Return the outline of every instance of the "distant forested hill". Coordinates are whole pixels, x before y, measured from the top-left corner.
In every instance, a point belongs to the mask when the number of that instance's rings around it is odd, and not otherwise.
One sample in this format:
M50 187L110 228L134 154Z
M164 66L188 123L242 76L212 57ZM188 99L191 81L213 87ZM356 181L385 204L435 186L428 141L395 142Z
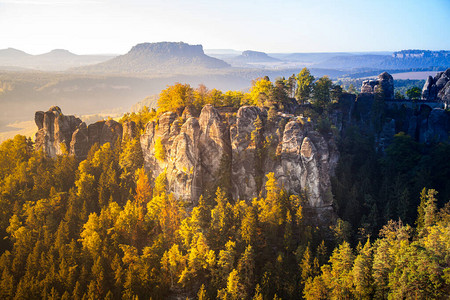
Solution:
M448 68L450 65L450 51L438 51L416 50L404 50L395 52L391 55L376 55L370 54L356 55L341 55L332 57L315 65L315 67L346 69L367 68L388 70L397 69L431 68L429 67L440 68Z
M63 49L56 49L44 54L36 55L32 55L17 49L9 48L0 50L0 70L16 70L25 69L47 71L63 71L70 68L79 67L84 65L95 64L105 61L115 56L111 55L78 55Z

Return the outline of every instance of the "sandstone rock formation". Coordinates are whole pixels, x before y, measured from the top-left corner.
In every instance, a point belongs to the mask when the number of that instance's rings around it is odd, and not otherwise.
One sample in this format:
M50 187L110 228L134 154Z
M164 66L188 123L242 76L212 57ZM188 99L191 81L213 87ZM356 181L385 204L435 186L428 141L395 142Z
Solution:
M68 152L73 133L82 122L80 119L73 116L64 116L59 107L53 105L47 112L39 111L35 113L35 122L38 128L35 138L35 146L37 150L42 150L47 155L51 157Z
M109 142L113 148L117 140L122 138L123 132L121 124L113 120L108 120L106 121L99 121L94 123L87 126L84 122L74 131L70 145L70 154L74 155L78 159L82 160L86 158L89 151L91 147L95 144L101 146Z
M267 115L266 111L258 107L252 106L244 106L238 110L235 124L231 124L230 130L230 134L232 150L232 161L231 165L232 173L232 193L234 199L251 199L256 196L261 187L263 176L256 171L261 171L260 158L257 154L257 145L254 137L252 142L252 132L256 132L255 122L259 116L260 121L265 119Z
M299 194L305 190L308 197L309 205L316 208L321 207L331 206L332 202L332 197L330 179L338 160L338 152L333 139L326 140L323 136L316 131L312 129L311 123L303 125L297 120L291 120L286 125L281 142L281 153L280 162L276 169L275 175L281 182L285 189L294 194Z
M411 114L404 119L406 120L398 120L406 127L400 129L414 138L417 142L429 144L429 143L442 142L449 142L450 122L450 114L443 109L438 108L432 109L427 105L422 104L416 114Z
M185 200L196 199L201 188L200 183L194 180L194 171L198 174L199 162L199 148L197 144L199 139L200 131L200 126L198 120L194 118L189 118L182 124L175 113L167 112L159 117L158 121L152 121L147 124L145 132L141 137L141 146L144 152L145 165L152 173L155 178L165 170L167 174L167 178L170 189L178 197ZM155 146L158 142L163 146L157 151L163 151L163 154L157 154Z
M72 115L68 116L63 115L59 107L53 106L46 112L39 111L35 113L35 122L38 128L35 140L36 150L43 150L45 154L51 157L65 153L69 153L80 159L85 159L91 146L96 143L102 145L109 142L113 147L118 138L122 138L122 125L114 120L101 121L91 124L88 126L78 118Z
M422 90L422 100L431 101L439 101L443 102L450 103L450 68L443 72L439 72L435 77L429 76Z
M393 78L389 73L385 72L379 75L377 80L364 80L361 89L361 93L375 94L373 93L375 93L381 88L384 94L386 100L393 100L394 98L394 82Z
M132 139L136 137L137 131L136 123L133 121L127 121L123 123L123 134L122 139L124 140L128 139Z
M223 178L231 178L230 192L234 200L242 199L250 200L260 194L267 174L273 171L279 183L289 192L295 194L306 192L310 206L317 208L331 208L332 200L330 178L338 159L338 153L333 138L323 136L315 130L313 124L299 117L280 113L269 121L265 109L252 106L241 107L235 114L221 114L219 109L206 105L198 118L190 116L186 119L180 118L175 114L170 112L163 114L158 121L149 122L141 139L141 143L146 167L156 177L165 170L167 178L169 191L182 200L196 202L199 196L208 190L212 192ZM163 144L164 160L156 154L155 143Z
M444 72L439 72L434 78L429 76L423 88L422 95L422 100L427 101L436 101L436 105L428 103L422 103L418 105L412 102L410 104L391 102L385 102L385 105L401 113L388 116L381 122L380 126L375 126L373 121L379 119L379 116L374 115L374 105L375 99L373 92L381 84L390 87L390 75L386 73L380 74L379 80L364 81L361 90L351 111L352 119L350 122L367 132L375 135L375 145L377 150L383 151L393 140L394 133L404 132L414 138L417 142L428 144L438 142L448 142L450 129L450 114L439 106L447 107L450 102L450 68ZM383 90L391 90L383 87ZM442 101L444 105L437 103Z

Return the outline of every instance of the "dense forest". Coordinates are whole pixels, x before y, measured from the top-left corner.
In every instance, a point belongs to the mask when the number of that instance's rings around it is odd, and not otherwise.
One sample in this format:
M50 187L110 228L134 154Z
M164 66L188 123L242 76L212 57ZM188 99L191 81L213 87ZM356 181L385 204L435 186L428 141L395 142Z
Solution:
M333 125L330 116L342 105L341 100L346 91L326 77L315 79L305 68L298 75L272 82L267 78L256 79L249 93L231 91L209 90L203 85L195 89L186 84L174 84L161 92L157 111L145 108L138 112L124 115L121 121L135 121L136 138L120 140L115 144L93 145L86 160L78 161L67 153L51 159L35 149L31 138L17 136L0 144L0 252L0 299L325 299L445 299L450 293L450 178L449 143L421 144L402 132L396 135L384 151L375 148L374 133L350 124L340 131ZM277 182L272 173L266 174L265 193L254 199L231 199L226 186L218 183L215 192L202 196L196 205L179 201L167 191L167 180L164 171L154 181L145 167L139 138L149 120L156 119L165 111L174 111L181 115L186 106L196 110L207 104L230 107L255 105L267 108L270 114L290 107L292 102L307 103L302 113L313 120L318 128L333 135L339 147L340 159L332 181L336 221L332 227L321 227L308 220L305 195L289 195ZM380 119L402 113L382 106L374 106Z

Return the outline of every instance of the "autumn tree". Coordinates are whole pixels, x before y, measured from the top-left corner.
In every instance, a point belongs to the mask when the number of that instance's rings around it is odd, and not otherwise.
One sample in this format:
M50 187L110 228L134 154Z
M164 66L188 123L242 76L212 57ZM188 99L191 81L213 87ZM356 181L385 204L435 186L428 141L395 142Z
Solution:
M251 104L254 105L260 106L264 106L268 105L271 95L273 87L272 82L267 78L260 78L252 82L252 86L250 90L250 94Z
M194 89L188 84L175 83L177 84L170 86L161 92L159 96L158 103L158 111L162 113L162 112L171 111L176 112L180 115L186 106L190 106L194 104Z
M139 220L143 221L144 217L146 213L146 205L152 197L152 191L147 174L143 168L136 170L136 193L134 197L136 205L139 211Z

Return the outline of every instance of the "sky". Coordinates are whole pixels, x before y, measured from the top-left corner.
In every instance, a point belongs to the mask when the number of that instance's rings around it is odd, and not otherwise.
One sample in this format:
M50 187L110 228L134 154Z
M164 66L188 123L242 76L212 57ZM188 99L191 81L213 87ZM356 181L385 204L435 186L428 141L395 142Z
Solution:
M450 50L450 0L380 0L376 1L336 0L195 0L188 1L174 0L0 0L0 49L15 48L33 54L40 54L55 49L66 49L77 54L124 54L133 46L142 42L181 41L191 44L202 44L205 49L257 50L267 52L337 52L392 51L409 49Z

